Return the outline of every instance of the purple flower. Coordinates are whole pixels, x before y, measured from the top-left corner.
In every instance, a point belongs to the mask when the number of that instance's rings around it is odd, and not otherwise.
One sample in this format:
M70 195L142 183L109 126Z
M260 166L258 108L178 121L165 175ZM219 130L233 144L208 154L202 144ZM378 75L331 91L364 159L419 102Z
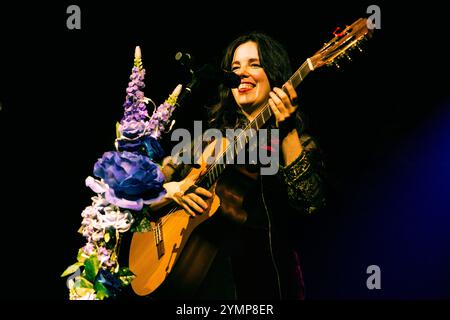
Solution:
M105 198L111 203L120 207L135 210L141 210L144 204L149 204L159 200L165 195L165 190L163 187L164 177L158 165L153 162L146 156L139 154L126 151L121 152L105 152L102 158L98 160L94 167L94 175L102 179L109 187L105 193Z
M160 160L164 157L164 153L163 149L160 144L156 139L149 135L148 135L144 137L143 142L145 146L146 153L149 158L155 161L159 161Z
M140 70L138 67L133 67L132 71L132 75L130 77L130 81L126 90L126 94L127 93L125 102L123 105L125 109L124 116L121 121L121 125L125 122L134 120L137 121L143 121L148 119L148 113L145 105L142 101L144 94L142 90L145 86L144 81L145 73L145 69Z
M132 120L133 121L127 121L120 125L119 130L121 132L122 138L116 140L117 144L117 150L120 151L137 152L148 156L151 160L156 161L160 160L164 155L163 149L157 140L145 132L147 129L147 125L145 122Z
M175 107L166 101L161 104L153 114L147 124L148 129L152 134L153 138L159 139L161 133L169 129L169 124L172 113Z
M125 121L121 124L119 129L121 133L121 135L129 139L132 139L140 137L144 132L146 128L145 122L141 121L129 120L131 121Z
M159 161L164 156L164 152L161 146L157 140L149 135L146 135L136 139L117 139L117 149L120 151L136 152L147 156L154 161Z

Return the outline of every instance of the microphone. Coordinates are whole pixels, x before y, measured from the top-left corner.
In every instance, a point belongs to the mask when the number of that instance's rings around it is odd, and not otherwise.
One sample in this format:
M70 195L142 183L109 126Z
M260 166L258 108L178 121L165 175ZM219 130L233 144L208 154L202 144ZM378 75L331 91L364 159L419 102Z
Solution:
M241 81L241 79L238 75L231 71L225 71L224 69L222 76L223 77L222 82L224 84L228 87L231 88L236 88L240 85Z
M187 68L192 75L195 72L192 70L193 62L193 57L188 53L177 52L175 56L176 61L177 61L186 68Z
M181 63L184 67L188 69L192 77L191 82L184 86L184 89L177 99L176 106L178 107L191 97L193 91L196 91L198 87L202 87L202 85L218 85L222 84L230 88L237 88L240 84L241 80L238 75L231 71L222 70L219 68L215 67L211 64L204 64L201 68L194 72L192 68L194 58L188 53L177 52L175 59Z
M233 72L219 69L210 64L204 64L201 68L194 72L192 68L194 63L194 58L188 53L176 52L175 58L180 64L187 68L193 77L195 82L206 82L209 84L216 85L223 84L229 88L237 88L240 83L240 77Z
M224 70L217 68L210 64L206 64L196 72L196 76L198 77L199 81L206 82L213 85L217 85L222 84L230 88L236 88L240 85L241 80L239 76L233 72Z

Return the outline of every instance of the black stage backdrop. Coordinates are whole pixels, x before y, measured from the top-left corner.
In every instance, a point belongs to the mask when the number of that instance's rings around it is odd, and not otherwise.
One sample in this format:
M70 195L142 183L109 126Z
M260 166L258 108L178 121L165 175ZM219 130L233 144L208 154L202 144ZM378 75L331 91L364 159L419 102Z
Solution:
M1 189L2 297L9 299L66 300L68 295L61 273L74 259L84 240L77 232L81 221L81 211L90 204L93 194L84 184L85 177L92 174L93 165L103 152L112 150L115 136L115 124L122 116L125 92L132 65L135 45L141 46L144 66L147 70L145 95L160 104L179 82L186 83L186 73L174 58L176 51L190 52L199 67L205 63L216 63L227 43L240 33L252 30L262 30L276 37L287 47L294 67L298 66L330 39L335 28L370 15L366 11L369 5L378 5L381 10L381 27L354 60L339 69L321 69L311 74L298 89L301 105L310 118L312 131L325 151L331 189L327 210L303 226L299 225L307 300L338 299L450 299L450 237L450 207L446 201L450 195L450 96L448 88L448 59L445 47L445 13L439 5L402 3L395 6L382 2L338 3L277 2L270 4L227 2L195 4L160 3L152 2L91 3L77 2L0 5L0 93ZM199 93L177 113L177 126L192 126L192 121L204 117L202 104L209 94L206 90ZM81 30L70 30L66 27L67 7L75 3L81 8ZM379 265L381 272L381 289L369 290L366 285L370 265Z

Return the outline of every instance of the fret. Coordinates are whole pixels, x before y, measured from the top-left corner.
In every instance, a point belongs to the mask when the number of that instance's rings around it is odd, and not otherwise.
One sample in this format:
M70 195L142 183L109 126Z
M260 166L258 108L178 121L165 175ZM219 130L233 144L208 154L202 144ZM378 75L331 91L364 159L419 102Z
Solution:
M223 172L224 166L225 168L224 164L220 164L219 163L218 168L219 175Z
M298 84L303 80L303 78L299 69L292 77L291 83L294 87Z
M309 73L312 70L309 65L307 61L305 61L300 67L292 76L289 80L294 87L297 87Z
M265 118L269 119L272 115L272 110L268 104L267 106L263 111L263 113L267 113L266 114Z
M301 77L301 81L302 80L308 75L311 70L312 69L310 69L308 64L303 64L306 66L303 68L299 69L300 72L299 73Z
M256 130L259 130L262 126L264 124L262 121L260 125L260 122L259 124L260 118L258 115L254 120L256 123Z
M249 140L252 140L254 136L254 133L257 132L252 129L250 129L250 135Z
M215 168L217 175L217 177L219 177L221 173L221 168L220 164L216 164L215 167L217 168Z
M212 171L213 180L216 180L218 176L217 171L216 172L217 168L217 167L218 166L214 165Z
M265 109L264 108L260 115L262 119L262 123L265 123L266 121L264 117L264 113Z

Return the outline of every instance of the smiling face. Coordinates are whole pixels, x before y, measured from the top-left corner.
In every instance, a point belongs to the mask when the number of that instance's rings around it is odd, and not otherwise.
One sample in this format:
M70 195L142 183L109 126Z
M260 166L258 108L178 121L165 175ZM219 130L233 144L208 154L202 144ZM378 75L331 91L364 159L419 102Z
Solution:
M244 43L237 47L234 53L231 69L233 72L240 76L241 82L238 88L232 89L232 93L238 105L251 121L259 109L268 100L271 89L267 75L261 65L258 50L257 44L252 41Z

